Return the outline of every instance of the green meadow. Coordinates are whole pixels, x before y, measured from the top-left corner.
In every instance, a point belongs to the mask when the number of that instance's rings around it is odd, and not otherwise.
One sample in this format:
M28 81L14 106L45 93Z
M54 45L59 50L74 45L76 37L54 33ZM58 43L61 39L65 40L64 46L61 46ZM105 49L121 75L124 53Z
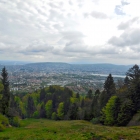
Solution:
M0 132L0 140L107 140L105 139L112 140L136 140L140 139L140 126L126 127L113 127L98 125L93 125L92 123L85 121L80 120L72 121L55 121L43 119L26 119L21 121L21 127L17 128L15 127L11 127L7 128L2 132Z

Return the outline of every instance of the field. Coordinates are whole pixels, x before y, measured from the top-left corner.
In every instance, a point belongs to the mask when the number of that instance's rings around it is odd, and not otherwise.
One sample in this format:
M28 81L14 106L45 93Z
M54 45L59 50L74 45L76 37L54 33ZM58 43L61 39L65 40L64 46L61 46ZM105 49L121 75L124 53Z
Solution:
M21 127L17 128L13 127L8 128L4 131L0 133L0 140L106 140L104 139L113 140L139 140L140 138L140 126L130 127L111 127L98 125L94 125L89 122L85 121L54 121L43 119L26 119L21 121Z

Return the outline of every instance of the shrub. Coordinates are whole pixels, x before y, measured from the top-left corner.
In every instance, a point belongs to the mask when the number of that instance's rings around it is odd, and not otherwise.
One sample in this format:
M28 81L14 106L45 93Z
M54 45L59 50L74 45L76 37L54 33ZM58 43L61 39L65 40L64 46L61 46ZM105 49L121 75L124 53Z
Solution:
M37 119L39 118L39 113L40 112L36 111L33 113L33 117Z
M2 131L6 128L5 127L9 125L9 123L8 118L1 114L0 115L0 131Z
M56 112L53 112L52 115L51 119L53 120L57 120L57 116Z
M5 128L4 125L0 124L0 133L2 130L3 132Z
M20 125L20 118L16 116L17 117L13 117L9 119L10 125L17 127L20 127L21 123Z
M0 124L5 125L3 126L8 126L9 124L8 118L1 114L0 115Z
M94 124L99 124L100 123L100 119L98 118L93 118L90 122Z

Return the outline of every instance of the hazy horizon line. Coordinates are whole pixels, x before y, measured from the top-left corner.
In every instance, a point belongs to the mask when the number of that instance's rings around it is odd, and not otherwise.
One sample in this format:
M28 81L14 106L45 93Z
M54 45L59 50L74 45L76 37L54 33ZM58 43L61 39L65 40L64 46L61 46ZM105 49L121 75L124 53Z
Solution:
M80 61L76 62L78 61L72 62L68 62L54 61L53 62L49 61L30 61L16 60L0 60L0 63L4 63L4 62L8 63L12 62L13 63L23 63L27 64L34 63L61 63L74 64L103 64L116 65L126 65L124 66L136 65L134 64L120 64L116 63L118 64L114 63L109 63L105 62L107 63L101 62L82 62Z

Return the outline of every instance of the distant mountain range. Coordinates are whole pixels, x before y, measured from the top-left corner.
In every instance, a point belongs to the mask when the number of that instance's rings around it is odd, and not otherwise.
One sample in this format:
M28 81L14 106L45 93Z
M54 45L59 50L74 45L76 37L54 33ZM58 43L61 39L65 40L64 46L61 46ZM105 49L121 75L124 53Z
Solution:
M34 63L26 64L26 66L27 66L34 69L38 69L39 71L42 70L46 71L46 70L50 72L52 71L57 72L85 72L102 73L106 74L110 73L115 74L122 74L124 75L128 69L132 67L132 65L122 65L106 64L70 64L66 63L52 62L44 62L42 63Z
M128 70L128 69L132 67L134 65L123 65L105 64L106 63L100 64L73 64L57 62L43 62L31 63L27 62L13 61L0 61L1 69L4 65L5 66L9 69L14 71L15 70L25 70L31 72L33 71L38 72L42 71L47 72L80 72L90 72L102 74L107 74L111 73L114 74L118 74L125 75L125 74Z

